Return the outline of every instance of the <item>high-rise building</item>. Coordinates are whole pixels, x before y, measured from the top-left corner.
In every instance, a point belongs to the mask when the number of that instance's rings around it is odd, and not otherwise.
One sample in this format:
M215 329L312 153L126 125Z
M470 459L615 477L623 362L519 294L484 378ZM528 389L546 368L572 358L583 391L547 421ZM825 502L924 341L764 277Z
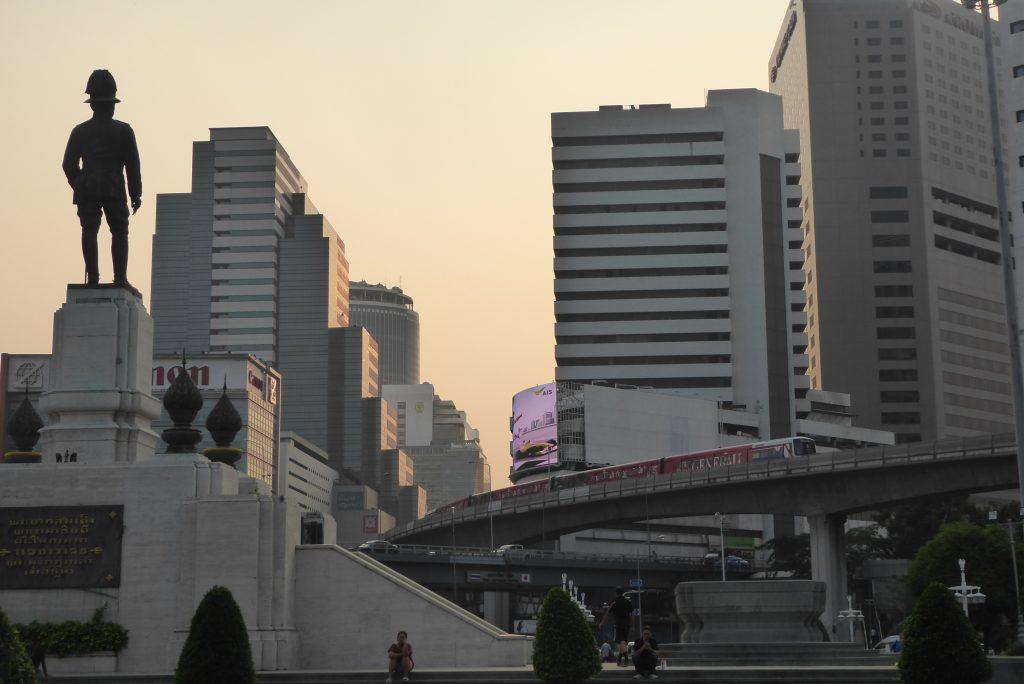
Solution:
M326 444L328 329L348 325L348 268L342 240L306 196L306 183L273 133L267 127L211 128L209 141L193 142L192 191L157 195L156 231L153 241L152 310L155 326L154 352L158 354L216 352L249 353L269 362L285 376L293 390L282 426L321 446Z
M369 330L379 345L380 357L380 381L382 385L409 385L419 383L419 317L413 306L413 299L399 288L359 281L350 284L350 312L352 325L360 325Z
M379 411L388 409L377 404L377 420L371 421L370 408L364 409L364 402L379 396L378 373L378 348L375 340L365 328L358 326L331 329L330 338L327 408L331 418L326 439L327 451L330 455L332 467L339 471L348 470L359 474L364 484L374 486L373 467L364 475L364 412L368 414L365 420L379 424L377 434L381 434L380 424L387 425L387 417L381 420ZM397 445L397 436L391 441L385 428L377 449L390 449Z
M723 406L744 408L761 416L760 436L764 439L793 434L793 421L809 412L801 240L799 139L795 132L783 129L783 103L778 96L754 90L709 91L706 108L675 109L667 105L603 106L597 111L552 114L554 205L556 380L651 388L720 402Z
M479 442L479 432L469 424L466 412L459 410L452 400L445 400L434 394L434 387L429 382L412 385L383 385L381 395L395 411L397 440L401 451L406 453L414 460L413 480L426 491L426 508L433 509L491 488L491 468Z
M1021 231L1020 219L1024 218L1024 0L1008 0L999 7L999 22L993 25L993 32L1003 50L1003 72L998 76L1004 80L1005 90L1000 102L1006 120L1006 156L1008 195L1008 210L1011 217L1019 217L1017 222L1010 224L1011 228L1016 225L1017 229L1013 231L1015 264L1024 267L1024 235ZM1018 306L1018 320L1024 320L1024 274L1018 271L1016 279L1016 294Z
M769 63L771 91L784 97L785 125L800 131L804 215L801 227L806 257L809 373L812 387L827 385L852 394L853 410L863 425L895 431L900 442L1013 430L1000 243L981 15L952 0L793 0L788 7ZM996 41L1014 38L996 24Z

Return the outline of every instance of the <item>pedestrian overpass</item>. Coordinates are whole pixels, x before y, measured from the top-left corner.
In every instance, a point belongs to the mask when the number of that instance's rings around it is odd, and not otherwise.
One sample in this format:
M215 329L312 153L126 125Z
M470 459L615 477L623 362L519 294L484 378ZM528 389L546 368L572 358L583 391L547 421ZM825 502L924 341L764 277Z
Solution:
M485 503L460 509L442 508L421 519L391 531L385 538L396 543L452 544L479 546L515 543L530 545L578 530L600 527L611 521L623 522L714 514L766 514L806 516L810 523L813 578L826 582L828 594L823 621L829 627L846 601L845 524L847 515L938 495L966 494L1017 488L1016 444L1012 433L823 453L780 461L766 461L710 470L681 473L545 492L527 497Z

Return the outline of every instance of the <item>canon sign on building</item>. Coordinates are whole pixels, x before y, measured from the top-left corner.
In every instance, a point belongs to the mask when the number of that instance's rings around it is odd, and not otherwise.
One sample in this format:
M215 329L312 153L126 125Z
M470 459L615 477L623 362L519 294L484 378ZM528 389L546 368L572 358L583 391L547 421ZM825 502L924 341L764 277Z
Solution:
M186 360L185 369L204 396L204 405L196 420L196 427L203 429L204 437L199 446L199 451L214 445L203 427L207 415L226 386L229 396L242 417L243 427L236 438L234 446L243 449L243 457L235 466L249 475L265 481L276 489L275 474L278 460L280 431L281 375L252 355L207 353ZM160 399L182 369L181 357L169 356L155 356L151 379L153 395ZM158 432L172 425L168 415L164 411L152 427Z

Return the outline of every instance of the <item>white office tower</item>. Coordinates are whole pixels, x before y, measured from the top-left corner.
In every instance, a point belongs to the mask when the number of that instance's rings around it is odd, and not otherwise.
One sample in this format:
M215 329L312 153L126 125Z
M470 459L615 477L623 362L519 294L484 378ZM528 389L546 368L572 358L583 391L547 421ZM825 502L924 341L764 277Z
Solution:
M752 89L710 91L704 108L676 109L667 105L603 106L597 111L552 114L555 249L556 380L644 387L721 402L723 406L741 408L760 415L760 439L794 435L794 420L809 413L803 281L799 147L798 133L783 129L783 103L780 97Z

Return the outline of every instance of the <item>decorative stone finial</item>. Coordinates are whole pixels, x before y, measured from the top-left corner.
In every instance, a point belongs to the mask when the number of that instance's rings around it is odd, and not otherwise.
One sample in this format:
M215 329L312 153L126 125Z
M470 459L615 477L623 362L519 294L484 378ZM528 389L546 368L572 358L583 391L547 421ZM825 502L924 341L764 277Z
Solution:
M26 383L24 399L11 416L7 425L7 431L14 441L17 449L6 453L3 460L6 463L37 463L41 461L41 454L33 450L40 437L39 431L45 425L28 397L28 387Z
M217 446L204 450L204 455L212 461L220 462L233 466L239 459L242 453L241 449L232 447L232 442L242 426L242 419L227 394L226 378L225 378L221 396L207 417L205 425Z
M187 360L183 349L180 370L163 397L163 405L174 424L172 428L165 429L160 436L169 445L165 453L195 453L197 444L202 438L201 431L192 427L192 423L203 404L202 394L196 386L186 368Z

